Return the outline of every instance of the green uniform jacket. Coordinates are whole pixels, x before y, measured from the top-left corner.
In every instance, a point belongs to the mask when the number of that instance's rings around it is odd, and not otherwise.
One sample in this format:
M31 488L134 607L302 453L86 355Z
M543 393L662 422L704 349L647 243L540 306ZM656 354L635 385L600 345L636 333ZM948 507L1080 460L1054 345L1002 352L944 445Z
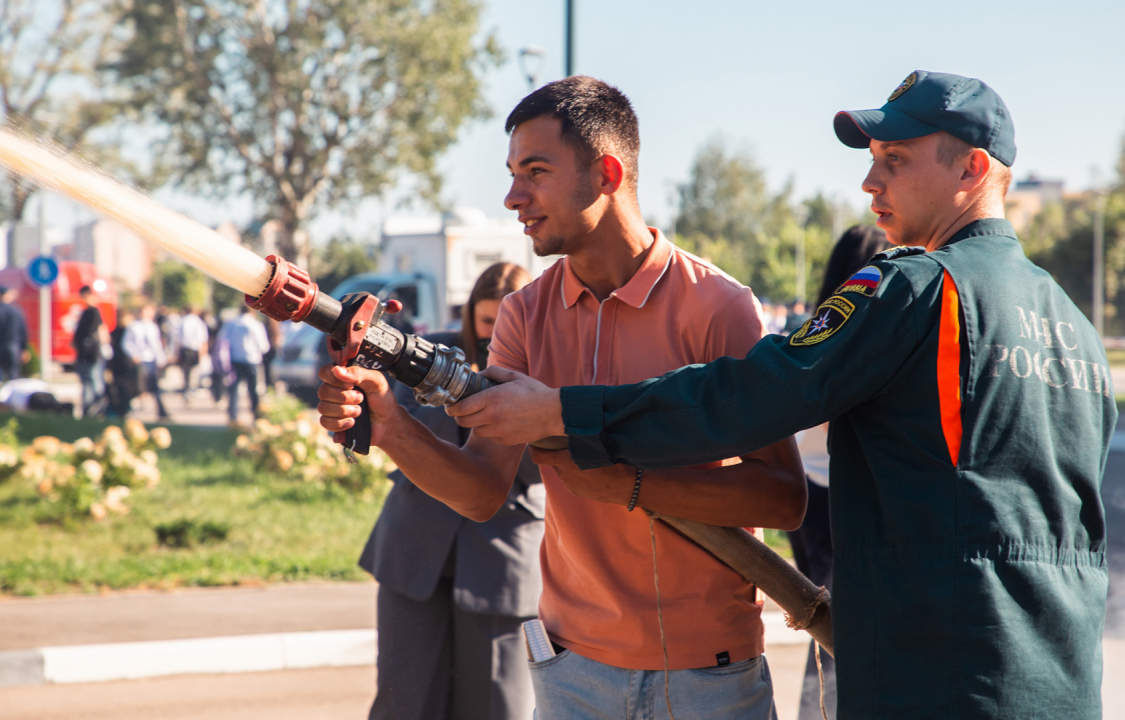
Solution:
M564 387L561 400L573 458L584 469L619 462L647 468L678 467L745 454L830 419L835 636L840 718L982 718L1072 720L1100 718L1101 646L1107 591L1104 512L1098 491L1117 414L1104 349L1094 329L1047 273L1028 262L1009 222L990 218L972 223L936 252L904 247L881 255L843 286L793 336L763 338L745 359L725 358L628 387Z

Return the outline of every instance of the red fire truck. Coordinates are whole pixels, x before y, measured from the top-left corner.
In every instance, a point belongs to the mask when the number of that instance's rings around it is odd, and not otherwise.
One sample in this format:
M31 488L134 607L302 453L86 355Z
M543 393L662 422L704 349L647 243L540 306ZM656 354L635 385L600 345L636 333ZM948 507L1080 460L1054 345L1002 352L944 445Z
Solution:
M68 364L75 362L75 351L71 344L72 337L85 304L78 294L79 289L87 285L91 287L103 320L110 332L116 326L117 296L112 280L99 275L93 263L62 261L59 265L59 277L50 289L52 326L51 331L52 357L57 363ZM39 288L29 280L24 268L11 267L0 270L0 285L18 291L18 297L15 302L23 311L27 321L30 342L39 352Z

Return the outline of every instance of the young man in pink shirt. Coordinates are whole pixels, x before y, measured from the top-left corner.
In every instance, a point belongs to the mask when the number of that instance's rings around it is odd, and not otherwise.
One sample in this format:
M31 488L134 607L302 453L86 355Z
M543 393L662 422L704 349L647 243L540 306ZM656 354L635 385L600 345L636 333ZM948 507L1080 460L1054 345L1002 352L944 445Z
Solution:
M544 589L539 612L559 655L531 666L539 719L623 720L670 705L677 718L774 718L772 685L764 656L764 636L755 589L703 550L660 523L652 524L634 506L719 525L794 529L802 523L807 490L795 443L790 439L749 455L708 466L645 472L621 465L582 473L560 452L541 468L547 494L546 533L541 552ZM551 386L634 382L684 366L726 356L743 357L763 333L760 307L752 292L710 265L676 248L642 219L636 195L639 134L631 103L618 90L591 78L573 77L542 87L523 100L507 119L512 186L504 204L518 214L539 255L566 254L538 280L504 299L490 349L490 365L526 373ZM523 450L473 435L463 449L441 442L398 406L381 373L326 365L321 371L321 425L334 432L350 427L366 392L373 423L372 438L421 489L472 519L484 521L505 502Z

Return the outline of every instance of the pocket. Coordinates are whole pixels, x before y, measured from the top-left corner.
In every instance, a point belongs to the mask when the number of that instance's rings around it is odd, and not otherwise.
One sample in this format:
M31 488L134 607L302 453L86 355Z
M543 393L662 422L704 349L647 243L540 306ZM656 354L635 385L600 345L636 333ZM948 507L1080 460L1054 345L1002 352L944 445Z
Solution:
M756 657L726 665L720 666L693 669L694 672L715 676L722 676L741 673L756 669L761 665L762 655Z
M553 657L546 660L536 662L529 660L528 664L531 670L539 670L547 668L559 663L568 657L573 653L568 649L564 649L562 652L557 654Z

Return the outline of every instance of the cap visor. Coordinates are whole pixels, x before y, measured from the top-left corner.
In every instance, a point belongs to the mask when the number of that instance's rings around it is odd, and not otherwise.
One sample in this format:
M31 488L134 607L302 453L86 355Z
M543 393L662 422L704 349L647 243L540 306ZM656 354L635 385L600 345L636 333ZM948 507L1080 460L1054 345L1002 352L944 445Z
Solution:
M840 141L849 147L858 148L868 148L871 139L887 142L912 139L939 132L938 128L918 120L909 115L890 108L874 109L873 110L843 111L834 117L834 128Z

